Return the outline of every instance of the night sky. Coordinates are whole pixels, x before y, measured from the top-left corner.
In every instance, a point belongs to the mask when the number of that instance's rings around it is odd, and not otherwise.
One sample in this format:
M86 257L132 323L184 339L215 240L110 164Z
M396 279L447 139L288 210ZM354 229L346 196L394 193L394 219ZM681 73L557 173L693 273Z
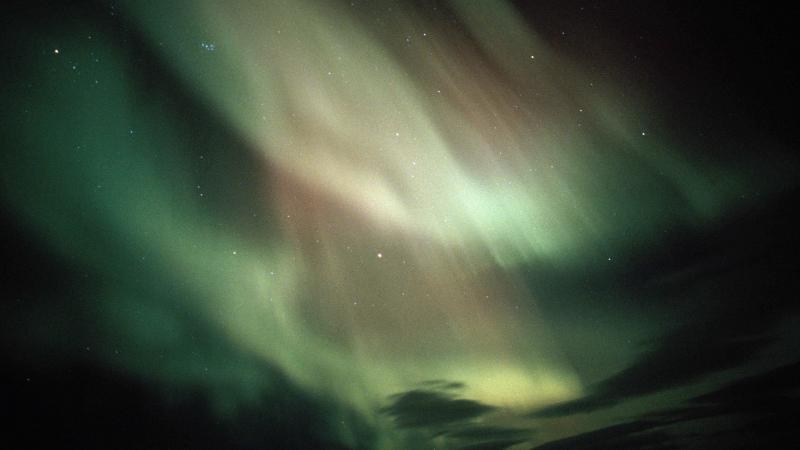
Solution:
M4 448L207 449L764 449L800 447L800 320L797 207L800 199L800 156L796 149L798 89L796 23L787 11L743 1L716 7L699 2L399 0L133 0L119 1L8 2L0 8L0 233L4 253L0 310L0 409Z

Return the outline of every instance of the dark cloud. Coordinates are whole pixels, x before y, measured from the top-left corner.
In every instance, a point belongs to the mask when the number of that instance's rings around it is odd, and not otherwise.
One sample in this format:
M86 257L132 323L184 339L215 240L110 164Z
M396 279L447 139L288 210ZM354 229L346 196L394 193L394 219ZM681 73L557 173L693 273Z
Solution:
M506 427L488 426L466 426L454 431L446 433L447 438L451 441L460 449L501 449L531 439L534 434L533 430Z
M782 318L797 311L797 303L793 298L799 287L791 262L797 241L795 230L796 222L788 218L787 205L794 204L785 197L757 211L748 211L734 216L713 230L685 237L681 244L670 244L669 248L690 248L695 250L677 250L678 256L661 254L652 257L654 262L639 264L639 272L646 273L645 266L672 267L675 275L656 279L649 275L642 276L637 288L639 293L646 298L642 285L654 290L667 283L670 295L687 297L670 315L685 315L686 320L654 341L646 344L647 348L631 366L591 386L588 395L576 400L551 406L536 412L534 416L549 417L588 412L613 405L629 399L693 383L710 374L744 365L775 340L774 328ZM696 273L703 273L702 281L691 278ZM799 199L797 193L786 194L793 200Z
M638 420L584 433L536 447L541 450L567 449L682 448L711 449L716 448L740 449L749 448L794 448L800 442L796 432L800 423L797 413L797 405L799 399L800 361L756 375L745 377L705 394L689 399L685 405L645 414Z
M524 439L510 439L508 440L502 440L486 442L483 442L475 444L469 444L462 446L456 447L460 450L503 450L509 448L510 446L518 444L525 441Z
M478 450L504 449L510 446L529 440L534 434L533 430L498 426L481 425L475 422L483 416L496 410L496 407L468 399L458 398L458 392L465 387L463 383L444 380L433 380L422 383L420 388L391 396L389 405L381 409L382 413L391 417L399 428L422 430L446 440L448 448Z
M393 395L390 399L391 404L381 409L381 412L393 418L397 425L404 428L423 427L433 427L460 422L476 418L494 410L496 408L473 400L456 398L450 393L443 391L417 389Z
M614 450L637 449L645 448L663 450L677 448L664 433L653 430L660 426L659 422L642 420L620 424L555 441L536 447L537 450L559 450L563 449L578 450L586 449L599 450Z
M516 428L485 426L475 426L471 427L466 427L454 432L447 433L448 436L453 438L475 440L493 440L525 438L530 438L533 432L530 430Z
M648 416L664 423L671 423L736 414L745 414L766 415L776 417L794 415L800 395L800 361L762 373L739 379L711 392L691 398L684 406L649 413Z
M685 385L700 380L703 376L723 370L737 367L749 361L761 350L774 340L767 334L773 323L772 318L749 314L738 315L741 310L731 314L727 311L720 311L718 318L706 317L691 322L664 336L650 349L644 352L633 365L591 387L589 395L576 400L551 406L536 412L535 416L558 416L591 411L616 404L629 399Z
M717 404L722 403L742 405L742 406L750 404L756 405L769 400L782 398L797 397L799 393L798 389L800 382L800 361L791 364L779 367L768 372L743 378L722 388L700 396L693 398L692 402L698 404Z
M543 416L557 416L590 411L615 404L628 399L687 384L697 380L707 374L737 366L749 360L771 340L765 337L753 336L720 336L714 326L714 322L703 322L684 327L677 332L666 336L656 348L647 352L632 366L594 386L590 395L581 399L552 406L539 411L536 415Z
M693 423L714 424L713 432L695 433L692 437L697 448L795 448L800 446L800 438L796 431L800 426L800 418L797 413L800 396L800 361L759 374L741 378L711 392L692 398L683 406L650 413L649 417L676 430L684 430Z

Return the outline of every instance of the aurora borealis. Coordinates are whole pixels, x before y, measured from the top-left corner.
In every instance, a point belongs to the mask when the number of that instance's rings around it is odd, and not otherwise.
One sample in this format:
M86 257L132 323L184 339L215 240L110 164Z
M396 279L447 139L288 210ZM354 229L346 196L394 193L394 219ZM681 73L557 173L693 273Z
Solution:
M644 12L633 3L471 1L179 0L20 4L3 13L2 202L8 269L3 305L3 397L10 399L3 421L15 425L21 448L327 448L344 449L765 448L793 435L798 370L795 238L798 162L790 133L776 118L791 101L793 73L782 64L769 13L735 6L717 31L696 30L717 21L690 7L656 5ZM758 69L722 70L742 52L757 60ZM756 21L747 38L724 31L748 20Z

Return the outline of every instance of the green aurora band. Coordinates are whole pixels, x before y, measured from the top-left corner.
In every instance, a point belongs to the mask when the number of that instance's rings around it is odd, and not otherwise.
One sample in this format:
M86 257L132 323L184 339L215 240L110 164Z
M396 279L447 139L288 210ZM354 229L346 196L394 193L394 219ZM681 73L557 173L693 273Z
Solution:
M398 428L382 411L391 395L443 380L459 383L443 389L456 397L495 408L480 418L482 427L533 429L543 420L525 416L528 411L583 395L582 379L562 355L558 334L549 328L519 267L567 267L594 259L599 264L655 241L669 227L701 228L742 202L738 194L747 185L766 193L786 182L791 169L768 168L776 177L758 180L755 161L698 159L672 143L652 119L643 127L644 95L583 77L579 65L549 50L507 2L450 1L460 27L409 7L376 3L369 14L336 2L298 1L129 1L122 8L147 48L135 50L163 62L174 82L158 86L130 61L145 61L118 48L100 32L88 36L52 31L58 57L94 74L95 82L64 72L30 71L42 88L22 100L33 107L12 133L25 151L2 156L7 201L57 252L102 281L74 294L80 319L64 319L63 327L44 329L31 319L33 341L83 350L84 345L69 341L74 331L96 343L91 358L162 386L197 386L209 394L222 418L273 390L275 381L260 368L267 363L303 390L346 406L329 420L336 440L356 447L358 438L346 418L355 410L377 431L376 448L403 449L416 439L431 438L442 448L459 445L457 438ZM166 99L180 95L195 99L208 111L192 115ZM223 345L199 337L208 328Z

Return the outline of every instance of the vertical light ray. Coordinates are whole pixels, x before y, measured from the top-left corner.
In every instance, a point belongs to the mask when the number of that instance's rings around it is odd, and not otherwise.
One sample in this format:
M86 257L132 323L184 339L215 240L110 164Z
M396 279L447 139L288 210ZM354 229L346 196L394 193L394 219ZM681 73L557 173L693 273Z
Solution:
M144 377L177 382L195 381L218 394L220 410L232 415L239 404L256 397L271 384L250 364L220 364L217 372L198 378L205 360L181 349L194 348L194 335L180 320L186 316L219 331L241 351L279 368L291 380L311 392L329 395L371 417L378 428L389 426L378 412L389 396L437 379L465 384L460 396L504 410L486 416L500 424L502 415L577 397L583 392L580 381L566 360L517 267L567 264L579 259L606 261L608 249L626 242L647 242L668 223L695 225L714 219L749 179L746 172L694 159L638 127L638 107L618 101L621 87L592 85L576 64L552 52L506 2L452 1L448 13L373 1L367 14L346 2L297 1L124 1L132 25L188 90L247 142L255 154L223 175L226 188L248 190L271 215L270 226L251 236L241 230L224 205L204 206L196 196L190 149L175 120L163 125L156 101L137 98L138 83L118 75L126 70L123 56L97 38L97 55L110 69L101 96L84 99L52 78L32 103L56 105L42 113L53 133L30 136L31 151L8 164L26 181L10 183L14 206L65 255L80 254L80 263L108 276L106 290L92 311L104 333L137 344L137 349L109 361ZM94 105L81 119L69 115L72 104ZM234 177L250 170L258 181L242 186ZM124 140L113 133L130 128L138 140ZM39 176L49 182L29 189L27 180ZM385 448L405 448L389 436ZM102 244L115 239L119 242L112 252ZM173 349L168 359L153 350ZM433 19L451 13L453 21ZM726 183L714 182L724 172Z

